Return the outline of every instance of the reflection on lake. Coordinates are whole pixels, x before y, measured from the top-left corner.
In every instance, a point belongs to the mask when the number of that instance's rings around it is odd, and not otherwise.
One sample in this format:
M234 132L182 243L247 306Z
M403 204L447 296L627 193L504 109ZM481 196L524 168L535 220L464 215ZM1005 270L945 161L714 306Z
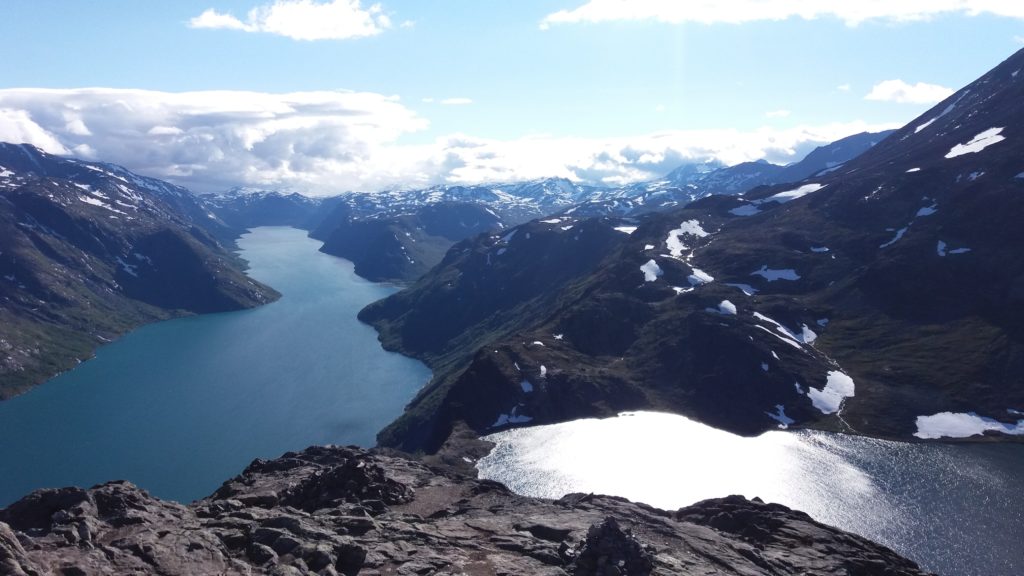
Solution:
M671 510L705 499L737 494L783 504L807 512L820 521L862 535L889 546L931 570L948 575L1016 576L1024 572L1024 495L1024 444L911 444L811 431L767 433L753 439L736 436L675 415L639 411L601 420L592 419L501 432L485 437L498 446L477 464L481 477L503 482L520 494L556 498L575 491L616 495Z

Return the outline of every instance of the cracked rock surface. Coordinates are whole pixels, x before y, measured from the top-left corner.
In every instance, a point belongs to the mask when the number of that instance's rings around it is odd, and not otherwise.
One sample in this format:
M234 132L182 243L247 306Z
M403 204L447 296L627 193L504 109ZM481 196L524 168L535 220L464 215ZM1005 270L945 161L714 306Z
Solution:
M37 491L0 511L0 575L189 574L364 575L464 574L471 576L522 575L633 575L666 574L907 576L924 574L917 565L881 545L818 523L802 512L737 496L704 501L677 511L666 511L615 497L573 494L554 501L517 496L498 483L476 479L454 469L350 447L313 447L272 460L257 460L208 498L186 505L161 500L126 482L112 482L87 489L71 488Z

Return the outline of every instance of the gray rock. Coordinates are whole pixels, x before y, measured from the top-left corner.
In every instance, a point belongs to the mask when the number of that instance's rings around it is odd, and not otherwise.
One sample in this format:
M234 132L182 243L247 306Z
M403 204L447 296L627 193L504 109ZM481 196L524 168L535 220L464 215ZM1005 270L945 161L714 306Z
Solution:
M382 574L635 575L692 573L733 575L778 574L918 576L924 574L914 563L875 543L818 523L805 514L777 505L730 496L670 512L612 497L574 494L556 501L521 497L494 482L478 481L465 471L352 448L315 447L274 460L258 460L208 498L186 506L157 499L128 483L114 482L87 489L38 490L0 512L0 575L128 574L365 575Z

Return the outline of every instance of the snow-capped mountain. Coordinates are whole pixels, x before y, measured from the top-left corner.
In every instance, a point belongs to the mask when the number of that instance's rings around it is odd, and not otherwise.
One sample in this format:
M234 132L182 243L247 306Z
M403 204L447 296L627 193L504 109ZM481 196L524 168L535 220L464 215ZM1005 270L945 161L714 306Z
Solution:
M460 422L480 433L523 423L546 423L643 407L671 410L738 433L753 434L779 426L809 426L883 437L917 438L1024 433L1024 389L1018 380L1024 363L1024 263L1017 251L1024 243L1024 79L1023 50L857 158L822 168L796 184L758 187L742 196L710 195L675 211L648 214L634 228L573 215L530 222L499 235L482 236L455 245L442 263L409 288L365 309L360 317L378 327L385 346L420 357L435 368L435 380L379 440L408 449L435 449Z

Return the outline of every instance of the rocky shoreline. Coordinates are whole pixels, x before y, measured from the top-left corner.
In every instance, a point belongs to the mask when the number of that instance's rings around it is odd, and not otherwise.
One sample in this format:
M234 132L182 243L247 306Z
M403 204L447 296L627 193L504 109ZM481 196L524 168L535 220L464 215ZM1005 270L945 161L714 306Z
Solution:
M917 565L883 546L816 522L802 512L737 496L704 501L676 511L666 511L615 497L576 493L554 501L518 496L499 483L481 480L436 458L429 463L352 447L313 447L272 460L257 460L208 498L186 505L161 500L126 482L112 482L94 487L39 490L0 511L0 575L183 574L338 574L351 575L458 574L475 575L752 574L880 575L893 576L926 574Z

